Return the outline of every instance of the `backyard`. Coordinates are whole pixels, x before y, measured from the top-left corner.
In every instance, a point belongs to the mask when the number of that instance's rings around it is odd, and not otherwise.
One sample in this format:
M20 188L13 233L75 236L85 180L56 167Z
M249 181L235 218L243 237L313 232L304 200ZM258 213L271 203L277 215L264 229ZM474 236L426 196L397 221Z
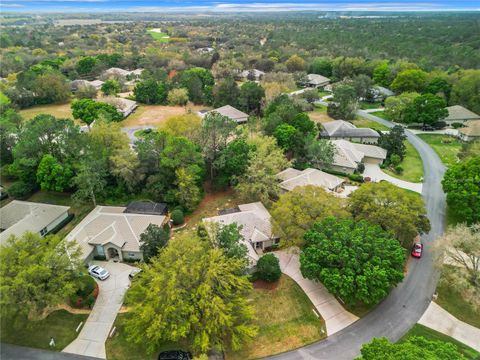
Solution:
M411 182L421 182L423 177L423 163L421 158L417 150L407 141L405 141L406 149L406 154L403 160L400 164L402 166L403 170L402 174L398 174L390 169L383 169L384 172L390 175L399 179Z
M88 316L87 314L72 314L64 310L59 310L51 313L45 319L36 321L28 320L26 316L22 315L18 315L13 319L8 320L2 317L1 322L1 327L3 330L0 334L0 338L1 342L30 347L46 349L52 349L49 345L50 340L53 336L56 344L54 350L60 351L76 338L77 334L76 329L80 323L85 321Z
M70 102L65 104L59 104L39 105L24 109L20 110L19 113L25 120L29 120L40 114L49 114L54 116L58 118L72 118L72 114L70 106Z
M462 147L462 142L456 138L452 136L441 135L437 134L419 134L418 136L433 148L444 164L448 167L455 164L459 161L458 156L457 156L460 151Z
M435 341L434 340L446 342L451 343L457 347L460 352L464 355L466 359L478 359L480 353L464 344L448 336L427 327L420 324L416 324L413 328L408 331L398 342L403 342L411 337L416 336L421 336L429 340Z

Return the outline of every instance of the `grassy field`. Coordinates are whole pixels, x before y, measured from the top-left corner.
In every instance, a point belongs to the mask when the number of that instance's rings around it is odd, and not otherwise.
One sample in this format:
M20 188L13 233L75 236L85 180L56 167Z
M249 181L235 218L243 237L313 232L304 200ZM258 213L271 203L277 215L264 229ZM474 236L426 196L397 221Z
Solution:
M370 114L387 120L391 120L389 116L386 115L384 111L378 111L374 112L371 112Z
M444 164L448 167L452 165L457 163L459 160L457 155L460 151L462 147L462 143L454 137L450 136L435 134L419 134L418 136L427 143L431 146L438 155Z
M169 42L169 38L168 34L161 32L154 31L154 29L150 29L148 30L147 31L149 35L150 35L156 40L163 43L167 43Z
M176 115L181 115L185 114L189 112L195 112L201 109L203 109L206 107L198 106L192 106L188 107L176 106L150 105L139 105L137 109L133 113L120 123L122 127L130 127L148 125L154 126L158 126L168 118L168 117Z
M359 103L361 109L365 110L372 109L382 108L383 106L381 102L373 102L375 103L363 102L363 101Z
M423 175L423 163L417 150L407 141L405 141L406 149L406 155L403 160L401 164L404 170L402 174L400 175L388 169L383 169L384 172L392 176L406 181L415 182L420 182Z
M353 120L352 122L356 127L361 128L370 128L379 131L385 131L389 130L387 127L374 121L366 119L367 118L359 117L357 115L357 119Z
M460 352L464 355L466 359L478 359L480 353L464 344L448 336L427 327L420 324L416 324L413 328L408 331L400 340L399 342L403 342L414 336L421 336L429 340L443 341L444 342L451 343L457 347Z
M8 321L2 318L1 323L2 330L0 334L0 341L7 343L24 346L37 348L50 349L49 342L52 336L55 340L56 344L54 350L60 351L76 338L77 334L75 330L80 323L85 321L88 315L84 314L72 314L64 310L59 310L52 313L43 320L35 321L30 321L24 316L18 316L13 320Z
M327 114L327 107L323 105L315 105L314 110L308 113L309 116L311 120L317 123L322 123L327 122L335 120Z
M460 293L451 287L443 283L439 283L436 290L438 297L435 302L451 314L460 320L478 328L480 328L480 312L476 311L473 305L466 301Z
M58 118L72 118L72 114L70 106L70 102L65 104L58 104L40 105L20 110L19 113L24 119L29 120L40 114L49 114L54 116Z

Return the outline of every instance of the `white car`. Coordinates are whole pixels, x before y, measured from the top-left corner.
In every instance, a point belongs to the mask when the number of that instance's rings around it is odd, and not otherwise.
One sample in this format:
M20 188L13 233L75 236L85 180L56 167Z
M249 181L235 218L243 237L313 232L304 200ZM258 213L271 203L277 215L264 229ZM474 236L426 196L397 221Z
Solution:
M97 265L90 265L88 269L88 273L92 276L97 278L101 280L103 280L107 279L110 275L110 273L105 269Z

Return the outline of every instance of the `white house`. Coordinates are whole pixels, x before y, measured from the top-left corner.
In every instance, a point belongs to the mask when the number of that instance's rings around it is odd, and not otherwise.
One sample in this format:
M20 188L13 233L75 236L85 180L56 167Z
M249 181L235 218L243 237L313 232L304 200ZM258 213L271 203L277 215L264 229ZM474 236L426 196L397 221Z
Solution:
M448 116L443 119L448 125L452 125L454 123L464 123L467 121L480 121L480 115L477 114L467 109L460 105L453 105L455 106L450 106L446 108L448 111Z
M324 130L319 134L323 138L334 140L342 139L352 141L363 143L372 144L376 144L381 135L376 131L372 129L368 128L358 128L351 123L343 120L337 120L328 122L322 124Z
M216 112L231 119L235 121L239 124L246 123L248 120L249 115L229 105L226 105L219 108L206 112L198 112L199 116L203 118L207 113L212 112Z
M291 168L287 168L275 176L281 181L279 185L282 190L287 191L293 191L296 187L309 185L318 186L324 188L326 191L335 192L339 191L342 187L344 180L336 176L329 174L317 169L309 168L303 170L299 170Z
M336 140L332 141L335 147L335 152L333 164L331 166L333 170L352 175L360 163L381 164L386 159L387 151L380 147L372 145L354 143L344 140Z
M324 76L317 74L307 74L307 79L305 83L305 86L315 88L321 88L325 86L330 84L330 79Z

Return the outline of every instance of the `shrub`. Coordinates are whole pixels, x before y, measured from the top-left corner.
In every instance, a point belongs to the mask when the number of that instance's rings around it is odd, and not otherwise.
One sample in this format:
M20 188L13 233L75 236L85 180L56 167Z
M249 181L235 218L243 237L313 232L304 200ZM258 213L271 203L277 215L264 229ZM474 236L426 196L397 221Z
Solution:
M356 174L351 174L347 176L349 177L348 178L353 181L358 182L363 182L364 180L362 175Z
M432 124L432 126L436 129L442 129L446 127L447 125L445 121L438 121Z
M456 123L452 123L451 126L455 129L457 129L465 126L464 125L463 123L455 122Z
M357 172L360 174L362 174L363 173L365 169L365 165L363 163L359 163L357 168Z
M256 266L257 270L257 275L259 279L269 282L274 282L278 281L281 276L281 271L278 258L272 254L263 255L258 261Z
M404 169L403 168L401 165L396 165L394 169L397 174L402 174Z
M95 301L96 294L98 294L97 285L94 279L91 276L85 275L80 277L78 281L78 287L76 291L70 298L70 302L72 306L79 308L87 307L91 307Z
M93 259L99 261L104 261L106 260L106 256L104 255L95 255L94 254Z
M204 225L203 224L199 224L197 228L197 235L198 235L200 239L204 240L207 239L208 235L207 231Z
M35 185L20 180L15 182L7 189L7 191L8 195L13 198L19 199L24 198L35 190Z
M390 162L394 167L400 164L401 160L400 156L397 154L392 154L390 157Z
M171 214L171 218L174 225L179 225L184 223L184 215L181 209L174 209Z

